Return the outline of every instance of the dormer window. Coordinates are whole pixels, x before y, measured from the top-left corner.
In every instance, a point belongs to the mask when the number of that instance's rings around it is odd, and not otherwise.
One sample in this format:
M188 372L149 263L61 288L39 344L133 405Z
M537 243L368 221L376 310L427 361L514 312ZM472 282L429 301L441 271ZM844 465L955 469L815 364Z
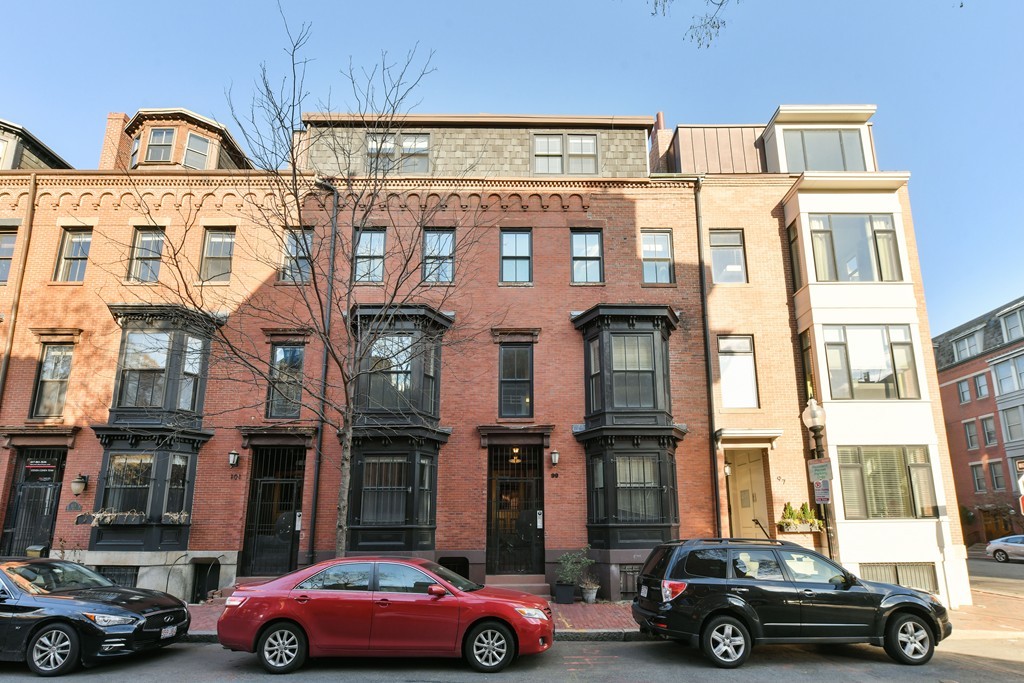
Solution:
M183 167L199 170L204 170L207 168L210 144L210 140L194 133L189 133L183 163Z
M1004 342L1009 342L1021 339L1024 335L1024 308L1019 308L1006 315L1000 317L1003 331Z
M783 132L787 165L789 172L800 173L807 171L866 171L860 129L790 129Z
M981 330L978 330L957 339L953 342L955 360L958 362L974 356L978 354L981 348Z
M174 134L174 128L155 128L151 130L149 142L147 146L146 159L147 162L171 162Z

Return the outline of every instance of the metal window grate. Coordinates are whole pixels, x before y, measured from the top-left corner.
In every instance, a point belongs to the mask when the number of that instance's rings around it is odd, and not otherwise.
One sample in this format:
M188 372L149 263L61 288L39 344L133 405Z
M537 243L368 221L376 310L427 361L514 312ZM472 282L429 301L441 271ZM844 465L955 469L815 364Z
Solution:
M915 589L936 592L938 588L935 566L933 563L867 563L859 565L862 578L872 581L891 583Z
M642 567L640 564L619 565L620 587L620 599L625 600L635 597L637 590L637 584Z
M139 566L97 566L96 571L103 576L119 586L133 588L137 586Z

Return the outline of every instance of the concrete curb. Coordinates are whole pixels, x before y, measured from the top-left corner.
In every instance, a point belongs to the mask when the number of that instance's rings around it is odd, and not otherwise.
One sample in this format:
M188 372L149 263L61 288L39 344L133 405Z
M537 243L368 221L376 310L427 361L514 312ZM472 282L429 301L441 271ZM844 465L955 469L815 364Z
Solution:
M576 629L572 630L556 630L555 641L598 642L627 642L659 640L657 636L641 633L637 630L612 629ZM216 632L205 631L188 633L180 642L199 643L218 643Z

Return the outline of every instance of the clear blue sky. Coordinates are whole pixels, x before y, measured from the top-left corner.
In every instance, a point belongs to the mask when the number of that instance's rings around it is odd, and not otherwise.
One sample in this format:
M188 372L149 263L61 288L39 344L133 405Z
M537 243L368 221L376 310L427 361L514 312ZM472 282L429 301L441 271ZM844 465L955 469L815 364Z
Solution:
M373 66L384 49L402 55L418 42L422 53L434 49L436 71L424 81L416 111L426 113L666 114L667 123L765 123L780 103L876 103L875 138L881 169L911 171L911 196L933 335L937 334L1024 294L1024 256L1021 214L1012 199L1021 196L1019 166L1024 160L1022 93L1024 2L1009 0L937 0L860 0L851 3L814 0L744 0L726 12L727 26L711 48L700 50L682 37L701 0L676 0L668 17L652 17L644 0L393 1L385 4L348 1L319 3L283 1L291 23L314 22L307 54L315 60L306 79L312 107L330 97L335 109L345 109L345 83L337 72L349 63ZM260 62L283 68L285 38L274 0L223 2L184 0L168 3L60 0L46 4L11 2L4 9L4 70L0 117L23 125L77 168L96 168L107 112L133 113L142 107L184 107L231 125L224 91L232 85L236 101L248 101Z

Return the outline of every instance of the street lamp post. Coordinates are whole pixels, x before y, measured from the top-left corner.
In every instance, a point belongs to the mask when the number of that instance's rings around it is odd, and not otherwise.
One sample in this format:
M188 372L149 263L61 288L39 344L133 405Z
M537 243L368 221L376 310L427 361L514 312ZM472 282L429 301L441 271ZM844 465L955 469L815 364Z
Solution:
M826 458L823 444L823 432L825 427L826 415L824 409L812 397L808 402L801 416L804 425L811 433L814 440L814 456L818 459ZM836 542L835 535L834 509L832 499L831 483L830 481L829 499L828 503L823 504L826 536L829 555L833 560L839 561L838 543Z

